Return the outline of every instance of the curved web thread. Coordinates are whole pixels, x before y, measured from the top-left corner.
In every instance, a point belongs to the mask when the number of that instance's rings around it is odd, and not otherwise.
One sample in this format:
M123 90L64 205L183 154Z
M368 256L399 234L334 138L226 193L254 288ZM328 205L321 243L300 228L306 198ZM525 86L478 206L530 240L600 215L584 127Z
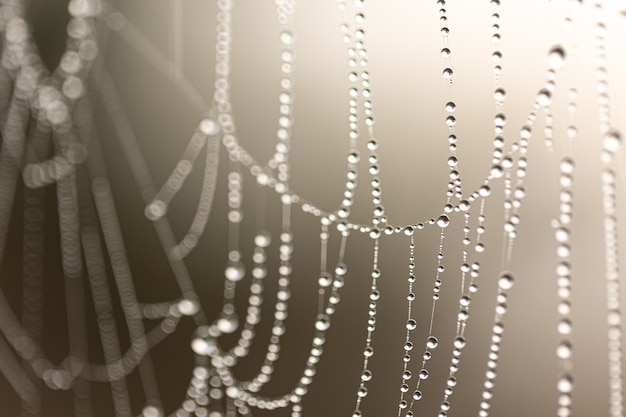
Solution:
M207 321L200 307L200 301L183 260L195 243L188 241L176 241L168 222L160 216L155 217L155 226L181 291L182 298L155 304L140 304L133 293L133 281L124 252L123 240L106 173L102 170L103 162L98 154L97 145L99 139L94 139L93 143L82 141L83 146L87 143L87 165L91 172L91 185L95 201L83 200L85 207L94 204L99 217L98 222L88 219L83 222L78 214L76 193L81 194L72 188L77 178L85 175L71 165L60 162L55 173L43 179L41 185L51 181L56 184L59 195L59 210L61 214L61 232L69 249L64 252L63 264L67 275L80 274L82 263L76 263L76 259L84 255L87 272L93 289L100 288L107 292L102 277L96 276L104 261L104 248L97 248L101 226L102 236L112 264L112 268L118 279L116 284L126 298L122 302L129 328L135 340L134 348L127 361L122 361L122 354L119 349L110 352L110 357L106 359L107 367L87 366L84 371L74 363L68 363L64 369L57 369L49 362L46 366L50 373L52 383L62 388L72 382L72 378L77 378L81 381L85 380L100 379L111 383L116 403L116 414L121 415L130 415L129 407L125 388L117 382L123 377L114 376L111 371L120 360L124 363L121 369L121 375L128 375L137 365L143 368L145 390L149 405L144 408L143 414L147 416L158 416L162 412L155 386L155 379L147 364L149 351L160 340L173 332L181 315L193 315L198 325L204 325ZM494 149L494 163L482 185L463 199L460 187L460 174L455 174L456 178L452 178L449 187L453 191L447 195L448 201L443 210L451 215L446 217L447 221L456 223L458 214L466 211L478 200L482 201L478 222L477 235L485 233L483 225L486 220L483 211L485 199L491 196L490 185L495 185L501 177L504 183L505 215L504 235L505 239L502 249L502 270L509 266L513 255L512 245L519 219L518 214L521 204L521 199L525 191L521 179L525 175L527 163L526 149L532 125L536 115L533 110L527 126L522 129L519 141L510 145L510 151L504 152L504 142L496 137ZM236 140L224 143L231 157L244 166L250 168L250 172L261 185L266 185L278 192L285 207L301 206L304 212L323 218L326 225L336 224L341 232L367 233L376 242L374 270L377 270L378 240L381 236L410 232L432 225L440 225L441 218L436 216L424 222L401 226L381 225L382 211L374 216L380 218L371 224L352 223L349 218L349 212L344 205L336 212L326 212L318 208L318 205L304 200L289 188L287 181L290 165L288 160L284 161L283 170L275 174L267 173L274 169L269 162L269 168L259 165ZM137 180L143 187L144 200L151 214L154 203L161 201L166 205L179 190L204 144L199 139L191 143L179 164L164 186L158 192L151 182L149 173L141 159L138 147L133 145L132 130L128 129L130 123L126 120L115 96L113 83L104 70L97 88L118 132L123 139L121 141ZM619 274L616 264L620 261L616 248L617 234L616 218L615 175L610 167L603 172L606 232L605 241L607 249L606 261L607 271L607 291L611 322L614 327L609 334L611 354L610 358L612 384L613 390L611 400L613 414L617 416L620 412L621 395L615 387L621 384L621 359L617 353L619 349L614 341L619 340L617 324L619 315L619 292L615 288ZM27 114L31 109L19 108L25 104L12 98L7 112L6 121L3 125L3 151L0 157L1 186L8 198L3 201L0 212L2 244L6 244L7 229L19 171L14 167L15 159L20 160L26 144L25 126ZM219 390L226 390L229 397L226 408L226 415L242 414L247 416L250 407L267 408L284 407L291 403L296 416L302 411L299 402L306 393L305 383L296 387L291 394L275 399L256 396L238 389L228 389L235 387L235 382L223 383L229 379L230 366L214 366L207 363L206 358L195 358L200 365L194 369L194 376L197 380L196 388L212 384ZM513 281L509 273L503 273L498 281L498 299L492 337L492 341L496 344L497 350L490 352L491 361L496 364L503 327L501 320L506 310L505 304ZM28 349L34 349L11 310L8 301L2 300L3 333L9 343L27 340ZM9 356L3 356L2 368L7 377L21 394L25 402L30 401L29 393L39 390L27 382L18 382L17 378L24 377L12 361L3 361ZM205 182L203 191L211 195L216 175L210 174L212 169L217 167L217 148L207 150L207 160L204 168L210 168L208 175L205 169ZM611 129L604 140L605 151L618 155L623 155L621 137L616 129ZM182 415L190 409L200 412L207 406L207 400L195 394L188 397L193 398L194 406L184 405L176 411L176 415ZM142 327L141 319L145 317L164 318L161 326L153 332L147 332ZM185 86L187 82L179 69L175 77L175 84L190 97L195 97ZM84 2L76 1L72 3L75 13L89 13L89 4L101 4L97 2ZM558 387L561 393L569 394L572 388L570 378L559 380ZM467 252L463 252L462 274L476 272L479 267L466 266ZM98 312L99 319L106 323L111 308L103 304ZM71 336L74 346L76 357L85 356L85 348L76 346L81 341ZM378 156L374 155L370 157L370 173L378 173ZM481 406L482 414L486 415L492 393L482 396L486 400ZM349 172L359 162L358 157L348 156ZM495 368L493 374L488 372L486 387L491 390L495 376ZM549 101L544 91L540 89L537 100L539 104ZM199 238L208 218L208 212L205 218L200 220L201 226L194 235ZM60 137L54 146L62 149L71 147ZM82 245L78 242L79 236L73 228L77 225L82 225ZM554 48L550 53L552 61L559 60L560 51ZM322 356L320 346L313 346L312 357ZM214 131L201 123L198 129L203 134ZM82 333L78 328L82 325L77 321L69 326L75 328L73 335ZM315 325L318 331L326 326L326 320L318 320ZM78 405L82 399L79 386L74 387ZM504 120L500 112L496 116L496 125L504 125ZM34 164L39 167L28 172L27 178L38 178L34 173L42 167ZM602 110L600 115L601 123L605 123L609 113ZM615 161L604 154L603 158L606 165L611 166ZM464 333L466 322L459 323L457 332ZM477 238L476 252L482 252L484 247ZM455 340L456 349L464 348L464 341ZM222 380L222 385L215 381L209 383L210 375ZM115 332L100 337L113 341ZM286 236L281 240L287 249L290 238ZM74 283L68 283L68 294L76 291L72 287ZM443 401L441 411L446 412L449 406ZM80 314L70 314L69 321L75 320ZM79 308L80 300L76 299L76 303L70 308ZM29 358L25 357L23 365L30 366ZM41 352L35 347L35 356L40 358ZM568 405L565 400L560 400L564 410ZM464 216L465 227L468 228L468 216ZM380 182L376 182L375 189L381 189ZM80 153L82 148L73 147L74 151ZM166 62L158 57L159 66ZM319 345L323 343L321 338L314 342ZM468 311L463 309L465 301L461 300L461 310ZM80 157L74 165L81 166ZM231 3L221 2L222 8ZM468 239L468 232L464 232L464 239ZM283 233L290 233L288 228L283 229ZM282 268L288 268L289 264L283 263ZM376 291L376 280L371 288ZM36 305L32 304L29 308L36 310ZM358 145L353 143L351 151ZM469 292L473 288L470 281ZM285 289L288 283L283 280ZM361 45L353 51L358 52ZM24 350L15 348L23 354ZM342 244L344 252L345 238ZM228 123L235 123L232 118ZM32 147L27 153L32 154ZM84 189L84 184L77 189ZM442 7L446 2L440 1ZM308 379L312 376L304 374ZM5 2L10 5L15 2ZM176 250L182 251L176 255ZM52 117L54 123L56 115ZM29 331L34 332L32 326ZM363 5L357 2L359 7ZM86 209L83 213L90 211Z

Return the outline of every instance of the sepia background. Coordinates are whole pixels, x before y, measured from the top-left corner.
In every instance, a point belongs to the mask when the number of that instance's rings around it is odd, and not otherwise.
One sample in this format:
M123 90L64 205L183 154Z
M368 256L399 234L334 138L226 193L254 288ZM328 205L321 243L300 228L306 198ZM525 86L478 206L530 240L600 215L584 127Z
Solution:
M530 145L528 173L521 225L509 268L515 275L491 415L512 417L556 415L557 342L556 246L550 221L558 214L558 162L565 153L567 88L576 87L579 93L575 120L578 130L572 153L575 161L573 244L574 366L575 375L574 414L581 416L608 414L608 387L602 208L600 189L600 134L598 130L593 55L593 12L590 4L574 7L572 28L562 24L574 1L502 2L501 15L502 86L507 90L505 136L510 143L517 137L546 78L546 55L554 44L563 44L568 54L564 73L559 75L552 107L555 123L555 149L550 153L544 144L542 117L538 119ZM393 225L414 224L441 214L448 180L445 104L448 99L440 50L443 45L435 2L394 0L366 2L366 33L385 207ZM348 88L346 51L339 32L341 18L334 1L300 1L296 10L295 120L291 150L293 190L329 212L337 208L342 198L348 142ZM451 93L456 105L458 154L465 191L475 190L491 168L494 106L490 6L484 1L449 2L448 11L454 80ZM106 52L107 61L156 184L161 185L174 167L201 117L171 82L138 51L113 32ZM242 0L234 4L232 98L240 143L260 162L272 156L278 114L279 70L279 31L273 2ZM314 416L349 416L354 408L365 342L372 240L356 233L350 238L347 254L348 275L316 378L304 400L304 414ZM362 406L365 416L395 415L400 394L408 270L408 237L397 235L381 239L381 292L372 366L374 377ZM143 202L106 116L97 112L97 121L139 299L143 302L171 301L180 295L150 220L145 219ZM291 307L275 378L261 393L270 396L290 392L303 370L314 329L319 267L319 222L294 209L294 266ZM473 297L470 323L450 416L476 416L484 379L501 254L502 183L497 183L487 205L487 250L481 258L480 291ZM207 231L196 250L186 259L209 319L219 314L227 249L226 155L223 150L217 192ZM183 0L183 74L208 102L212 94L216 8L212 1ZM424 399L415 415L436 416L447 376L459 299L458 270L452 267L443 274L444 283L433 328L441 343L429 365L430 377L423 385ZM151 352L167 414L183 400L194 359L189 344L195 325L187 318L174 334ZM50 191L48 220L50 243L47 257L44 346L51 358L62 359L67 354L67 332L59 249L55 247L55 202ZM118 0L116 6L165 56L174 56L173 0ZM606 6L611 111L614 127L623 128L626 109L625 57L621 40L626 39L626 19L618 17L618 1ZM66 1L30 0L29 16L44 59L54 69L65 43ZM414 341L426 340L439 231L427 229L415 234L418 277L414 307L418 325ZM20 220L17 208L0 280L15 311L20 310ZM167 213L178 237L186 232L198 200L203 171L197 167ZM255 179L245 177L244 222L242 228L242 253L250 258L254 233ZM241 380L256 374L269 337L270 310L261 322L256 350L235 369ZM42 417L73 416L71 393L45 390ZM462 223L458 214L447 233L446 262L455 267L460 264ZM371 213L367 180L361 179L352 219L368 224ZM0 376L1 416L19 416L19 400L8 383ZM109 387L92 383L95 416L112 416ZM280 199L268 190L268 227L280 230ZM135 373L128 378L137 415L145 402ZM266 307L273 305L273 281L267 280ZM290 416L288 409L271 412L254 411L254 415ZM621 171L619 197L623 207L624 175ZM333 233L331 250L337 246L338 234ZM236 339L223 338L225 348ZM94 359L102 354L94 346ZM243 290L237 301L245 302Z

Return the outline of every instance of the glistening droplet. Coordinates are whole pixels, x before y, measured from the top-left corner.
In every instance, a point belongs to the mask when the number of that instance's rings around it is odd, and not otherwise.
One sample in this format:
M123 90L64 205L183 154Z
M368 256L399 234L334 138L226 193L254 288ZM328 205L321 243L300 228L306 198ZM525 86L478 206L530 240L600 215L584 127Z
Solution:
M603 146L605 150L611 153L617 152L623 145L621 133L617 130L611 129L604 135L603 142Z
M450 221L447 215L442 215L438 217L436 222L437 226L441 227L442 228L448 227Z
M513 275L509 272L504 271L501 275L498 281L498 286L503 290L508 290L514 287L514 279Z
M566 54L564 48L559 45L554 45L550 50L548 56L548 63L549 67L556 70L562 68L565 63Z

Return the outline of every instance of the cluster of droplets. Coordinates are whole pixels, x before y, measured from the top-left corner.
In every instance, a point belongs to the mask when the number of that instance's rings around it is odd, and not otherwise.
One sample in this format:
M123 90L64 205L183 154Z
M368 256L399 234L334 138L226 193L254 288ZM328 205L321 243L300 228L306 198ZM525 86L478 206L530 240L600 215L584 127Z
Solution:
M380 295L377 282L381 275L381 272L378 265L379 251L379 240L375 238L374 245L373 264L371 274L371 282L369 298L368 313L368 322L366 340L365 346L363 352L363 366L361 374L359 386L357 390L357 397L355 409L352 415L354 417L361 417L362 413L360 409L362 399L368 395L367 383L372 380L372 373L369 367L369 363L374 354L374 349L372 345L373 339L373 334L376 327L377 305Z
M560 367L561 375L557 383L557 389L559 393L557 416L562 417L569 417L571 413L573 381L572 368L573 364L572 355L572 349L571 290L571 268L570 259L571 245L570 241L573 204L572 183L573 179L574 163L571 158L565 157L560 162L559 217L554 221L555 233L555 239L557 243L557 249L556 253L559 260L556 270L557 294L559 298L557 309L559 316L557 331L561 339L557 347L556 354L560 361Z
M459 299L459 309L457 315L457 326L456 335L453 345L453 353L450 364L442 401L440 405L439 417L446 417L451 407L450 397L452 396L457 382L456 375L460 368L460 358L462 349L465 347L465 331L469 317L469 313L472 293L477 292L478 288L475 282L479 275L480 265L476 260L471 265L468 261L469 246L472 244L469 238L470 229L469 224L470 215L466 208L464 213L465 223L463 230L464 235L463 242L462 262L460 266L461 278L461 295ZM467 278L469 274L469 286Z
M441 51L441 55L444 61L443 77L447 82L448 99L444 106L445 114L445 124L448 129L448 134L447 139L450 155L447 160L447 164L449 169L449 179L447 197L448 197L448 204L452 195L456 195L457 198L462 198L461 179L458 169L459 162L456 153L458 139L455 133L455 128L457 121L455 114L457 105L453 99L452 90L452 79L453 71L451 67L451 52L449 42L449 32L446 5L445 0L441 0L437 2L439 9L439 16L442 27L440 32L443 40L443 46Z
M614 171L606 167L601 175L602 185L604 222L605 271L607 306L608 344L609 388L609 412L611 417L622 416L624 406L623 389L624 383L623 379L622 338L622 319L620 291L619 269L617 207L616 190L616 177Z
M479 411L479 417L488 417L491 404L491 400L493 397L493 389L495 386L495 381L497 374L497 369L500 353L501 342L504 329L503 319L508 309L507 303L508 297L508 293L514 286L515 280L512 274L507 271L503 271L498 279L498 288L493 327L492 325L491 340L488 357L487 369L483 386L482 398Z
M537 92L533 109L531 113L533 119L538 111L543 110L545 127L544 128L544 143L549 151L554 150L554 136L553 117L551 109L552 98L555 88L555 82L557 74L564 67L566 54L562 46L557 44L552 46L548 52L547 59L546 81L544 86ZM568 137L572 139L576 133L575 127L571 126L567 131ZM526 127L531 130L531 124L527 124Z
M21 126L29 120L29 111L41 129L53 132L55 155L47 160L31 160L23 168L24 181L30 187L41 187L52 183L74 172L74 167L85 161L87 155L84 145L78 141L72 117L76 102L87 93L86 80L99 53L99 48L95 20L102 14L103 6L101 0L71 0L68 5L69 17L66 47L54 72L50 74L42 60L32 35L32 30L25 17L26 7L22 2L4 1L0 4L0 34L2 41L1 65L13 82L14 88L13 95L15 99L7 112L6 121L7 130L4 135L5 151L9 153L17 165L22 169L24 145L14 140L21 137Z
M408 284L407 303L407 312L406 333L404 347L403 365L402 376L402 382L400 388L401 393L398 408L398 415L409 406L409 402L403 398L409 390L409 386L407 381L411 379L412 374L408 367L411 360L410 354L414 347L411 337L411 332L417 328L417 324L416 320L412 318L412 305L416 297L413 291L413 285L416 280L415 271L415 243L411 233L409 249L410 249L409 260ZM420 399L422 395L420 391L416 390L413 394L414 398Z
M281 52L280 57L280 67L281 71L279 101L279 113L277 133L277 142L274 155L269 163L271 169L276 169L276 177L279 183L279 189L288 190L289 170L288 158L289 154L293 122L294 82L293 78L295 58L295 34L293 24L294 0L276 0L276 9L278 20L281 26L280 35Z
M348 46L348 79L350 83L349 94L349 150L347 158L347 165L348 169L344 196L337 214L340 218L344 219L348 217L352 206L357 184L358 174L357 164L362 159L358 148L358 139L362 136L360 132L360 120L359 105L362 104L363 122L367 131L368 167L368 172L371 176L373 211L373 223L376 228L383 227L387 220L382 202L382 195L379 175L380 171L379 158L377 153L378 141L375 136L374 129L375 120L373 110L369 66L365 41L365 25L366 18L363 8L364 1L360 0L354 0L354 24L350 24L347 14L347 2L343 0L337 0L337 5L342 17L342 22L340 27L343 41ZM375 231L374 235L380 233Z
M207 142L208 137L215 136L219 131L219 126L214 121L207 119L203 119L200 123L189 142L181 158L172 172L161 188L154 197L152 201L146 206L144 213L149 220L156 221L162 218L166 213L169 205L174 196L179 192L188 176L191 172L194 164L200 152Z
M211 375L209 368L202 366L196 366L193 371L193 375L187 389L185 399L177 410L173 414L174 417L186 417L195 416L210 417L209 406L214 404L214 401L221 400L222 396L221 390L213 391L209 382ZM143 409L142 417L162 417L162 413L157 413L148 406ZM213 383L217 382L213 379ZM213 411L215 414L217 411Z

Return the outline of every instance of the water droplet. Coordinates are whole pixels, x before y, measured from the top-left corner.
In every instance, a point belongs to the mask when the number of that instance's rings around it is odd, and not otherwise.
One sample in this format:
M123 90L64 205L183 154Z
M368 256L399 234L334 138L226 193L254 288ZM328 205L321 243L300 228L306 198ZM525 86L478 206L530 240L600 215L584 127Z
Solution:
M509 272L504 271L500 276L498 283L499 288L503 290L508 290L514 287L514 279L513 275Z
M447 215L442 215L438 217L436 222L437 226L441 227L442 228L448 227L450 221Z
M320 314L319 316L318 314L315 324L315 328L319 331L325 331L329 328L331 324L329 315L324 314Z
M166 203L161 200L155 200L147 205L144 213L146 217L150 220L154 221L159 219L165 215L167 208Z
M357 392L357 395L362 398L366 396L367 396L368 392L366 387L360 387Z
M451 102L447 102L445 106L446 111L452 113L450 112L454 112L456 109L456 105L454 102L450 101Z
M435 349L438 345L438 340L436 337L432 336L431 336L429 337L428 338L426 344L429 349Z
M418 400L420 400L422 397L422 392L418 390L415 390L413 394L413 399Z
M142 413L142 417L161 417L164 415L163 414L160 409L156 408L158 407L152 406L151 405L143 408Z
M424 369L421 369L418 376L419 376L419 378L423 380L428 379L429 375L429 374L428 370Z
M294 41L294 36L292 32L288 31L283 31L282 33L281 31L280 38L281 42L286 45L291 45Z
M181 299L178 303L177 307L180 313L186 316L190 316L193 315L198 312L199 308L199 304L197 301L193 300L185 299Z
M367 370L363 370L361 376L361 380L365 382L370 381L372 378L372 373L371 371L366 369Z
M463 349L465 347L466 343L466 341L464 337L460 336L455 338L454 343L455 348L459 349Z
M415 330L417 326L417 322L413 319L408 319L406 323L406 328L409 330Z
M557 352L557 357L561 359L567 359L571 358L572 354L572 346L570 342L565 340L564 339L557 347L556 354Z
M343 263L338 263L335 268L335 273L340 276L342 276L346 274L347 272L347 266Z
M505 100L506 96L506 91L502 88L497 88L494 92L494 99L501 102Z
M223 312L217 320L216 325L219 331L223 333L228 334L233 332L238 329L239 321L237 317L234 313L227 314Z
M621 134L618 130L612 129L607 132L604 136L603 141L603 146L605 150L611 153L617 152L622 147L623 143Z
M236 282L242 280L245 275L245 267L243 263L239 262L234 262L230 261L227 265L224 272L225 276L229 281Z
M551 100L551 92L546 89L541 89L538 94L536 99L538 104L541 106L546 107L550 104Z
M441 51L441 56L445 58L449 57L451 52L449 48L443 48Z
M214 120L208 119L204 119L199 123L199 128L202 133L207 136L212 136L216 135L219 131L219 126Z
M575 165L574 161L571 158L567 157L563 158L560 164L560 168L561 172L566 174L570 174L573 172Z
M319 278L318 279L318 283L320 286L325 288L330 286L332 283L332 276L327 272L322 272Z
M501 178L504 174L504 168L501 166L503 165L496 164L491 167L490 174L493 178Z
M550 50L548 56L548 63L549 67L556 70L562 68L565 63L565 59L566 55L565 51L562 46L558 45L554 45Z
M192 339L191 346L192 350L198 355L209 355L215 352L217 348L217 344L213 338L205 338L197 336Z
M412 375L410 371L407 370L402 373L402 378L403 380L407 380L411 379Z
M559 379L557 383L557 388L560 393L571 393L574 387L574 381L572 375L568 374L563 374Z
M451 68L445 68L442 73L444 78L449 80L450 79L452 78L453 74L453 72Z
M567 335L571 334L572 330L572 325L570 320L568 319L563 319L558 322L557 326L557 330L559 334L563 335ZM571 308L567 308L560 311L558 312L561 314L569 314ZM561 306L562 302L558 305Z
M264 230L258 233L255 237L254 241L256 246L263 248L265 248L269 246L271 242L271 236L269 232Z

